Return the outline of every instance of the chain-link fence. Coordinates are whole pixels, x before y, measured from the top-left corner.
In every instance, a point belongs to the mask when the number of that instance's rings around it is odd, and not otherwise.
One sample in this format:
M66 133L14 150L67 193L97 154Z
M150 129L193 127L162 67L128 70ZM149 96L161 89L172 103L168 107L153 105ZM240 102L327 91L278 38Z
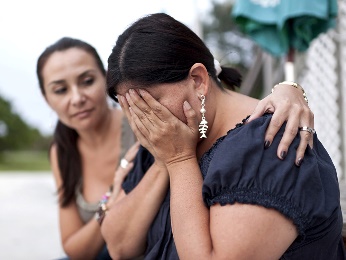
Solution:
M338 173L339 180L346 183L346 82L346 0L338 0L338 10L337 27L322 34L312 42L309 49L304 53L297 54L295 58L295 69L296 81L300 83L306 91L309 99L309 105L315 116L315 128L318 136L332 159ZM264 95L269 94L272 86L283 80L284 76L284 66L285 58L277 59L268 54L264 53L262 55L263 65Z
M313 41L309 49L303 57L301 65L297 64L297 81L303 85L308 94L310 106L315 115L315 128L319 138L325 146L335 165L340 180L346 180L346 163L345 158L346 136L346 110L346 51L346 0L339 0L339 6L338 23L336 28L328 31L327 33L321 35Z

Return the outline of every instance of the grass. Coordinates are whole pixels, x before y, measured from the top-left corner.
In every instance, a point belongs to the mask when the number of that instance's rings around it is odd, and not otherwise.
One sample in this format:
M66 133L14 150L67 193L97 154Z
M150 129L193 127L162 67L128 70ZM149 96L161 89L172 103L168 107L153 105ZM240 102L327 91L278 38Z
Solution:
M0 153L0 171L49 171L50 169L48 154L46 151L8 151Z

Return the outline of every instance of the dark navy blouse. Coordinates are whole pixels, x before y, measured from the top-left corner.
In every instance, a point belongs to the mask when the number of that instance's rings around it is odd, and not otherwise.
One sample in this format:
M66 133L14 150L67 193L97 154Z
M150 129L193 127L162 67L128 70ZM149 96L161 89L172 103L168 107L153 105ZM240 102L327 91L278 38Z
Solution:
M293 221L299 233L298 237L283 255L281 259L346 259L346 255L341 233L343 224L340 203L340 196L337 176L335 168L327 152L314 133L314 148L306 150L304 159L300 167L295 166L294 162L299 141L299 133L290 147L285 160L280 160L276 154L278 145L282 137L284 130L284 125L274 139L270 148L264 149L264 135L272 115L266 115L245 125L240 124L234 129L229 131L226 136L219 138L211 148L201 157L200 166L204 180L203 187L203 197L205 204L209 207L218 203L222 205L237 203L253 204L275 209ZM173 238L170 221L169 192L168 192L148 233L147 242L146 259L179 259L177 253ZM136 159L135 166L123 184L126 193L130 192L139 182L154 160L152 156L145 148L141 147Z

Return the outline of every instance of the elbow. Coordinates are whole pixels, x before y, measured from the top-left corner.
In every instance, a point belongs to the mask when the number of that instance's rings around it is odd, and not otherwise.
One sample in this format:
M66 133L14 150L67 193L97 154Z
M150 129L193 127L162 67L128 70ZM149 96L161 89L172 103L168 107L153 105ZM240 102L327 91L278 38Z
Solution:
M108 251L112 259L121 259L121 251L123 238L122 234L118 232L117 228L114 228L112 221L108 221L107 222L108 218L105 218L101 226L101 233L107 245Z
M74 249L71 245L70 247L70 243L67 241L62 241L62 246L63 250L68 257L72 259L77 259L77 257L75 255Z
M68 257L69 259L80 260L91 260L96 258L98 252L93 252L93 250L86 250L81 248L75 244L71 241L67 239L67 240L62 242L62 247L65 253Z
M115 260L120 259L124 259L121 254L120 249L120 247L118 246L114 246L114 244L110 243L109 243L106 241L108 252L111 258L111 259Z
M79 260L86 259L85 257L80 254L80 252L77 252L74 247L70 246L69 243L64 243L63 245L63 249L65 253L68 257L70 259L74 259Z
M118 252L110 250L108 250L110 256L112 260L117 260L124 259L124 257L123 259L119 253L118 255Z
M101 233L107 245L108 251L112 259L131 259L143 255L145 248L146 243L140 244L136 243L134 237L128 234L125 230L114 224L115 222L110 218L105 218L101 226Z
M125 257L125 256L122 251L122 245L117 243L108 242L105 239L107 246L108 252L112 260L124 259ZM108 240L108 241L112 241L113 240Z

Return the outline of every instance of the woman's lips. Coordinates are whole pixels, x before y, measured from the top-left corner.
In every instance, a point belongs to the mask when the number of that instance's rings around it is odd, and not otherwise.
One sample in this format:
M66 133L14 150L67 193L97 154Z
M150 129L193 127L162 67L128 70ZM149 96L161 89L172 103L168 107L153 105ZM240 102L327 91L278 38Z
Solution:
M72 117L76 118L81 119L85 118L89 116L93 110L94 109L89 109L85 110L78 112L74 114L73 115Z

